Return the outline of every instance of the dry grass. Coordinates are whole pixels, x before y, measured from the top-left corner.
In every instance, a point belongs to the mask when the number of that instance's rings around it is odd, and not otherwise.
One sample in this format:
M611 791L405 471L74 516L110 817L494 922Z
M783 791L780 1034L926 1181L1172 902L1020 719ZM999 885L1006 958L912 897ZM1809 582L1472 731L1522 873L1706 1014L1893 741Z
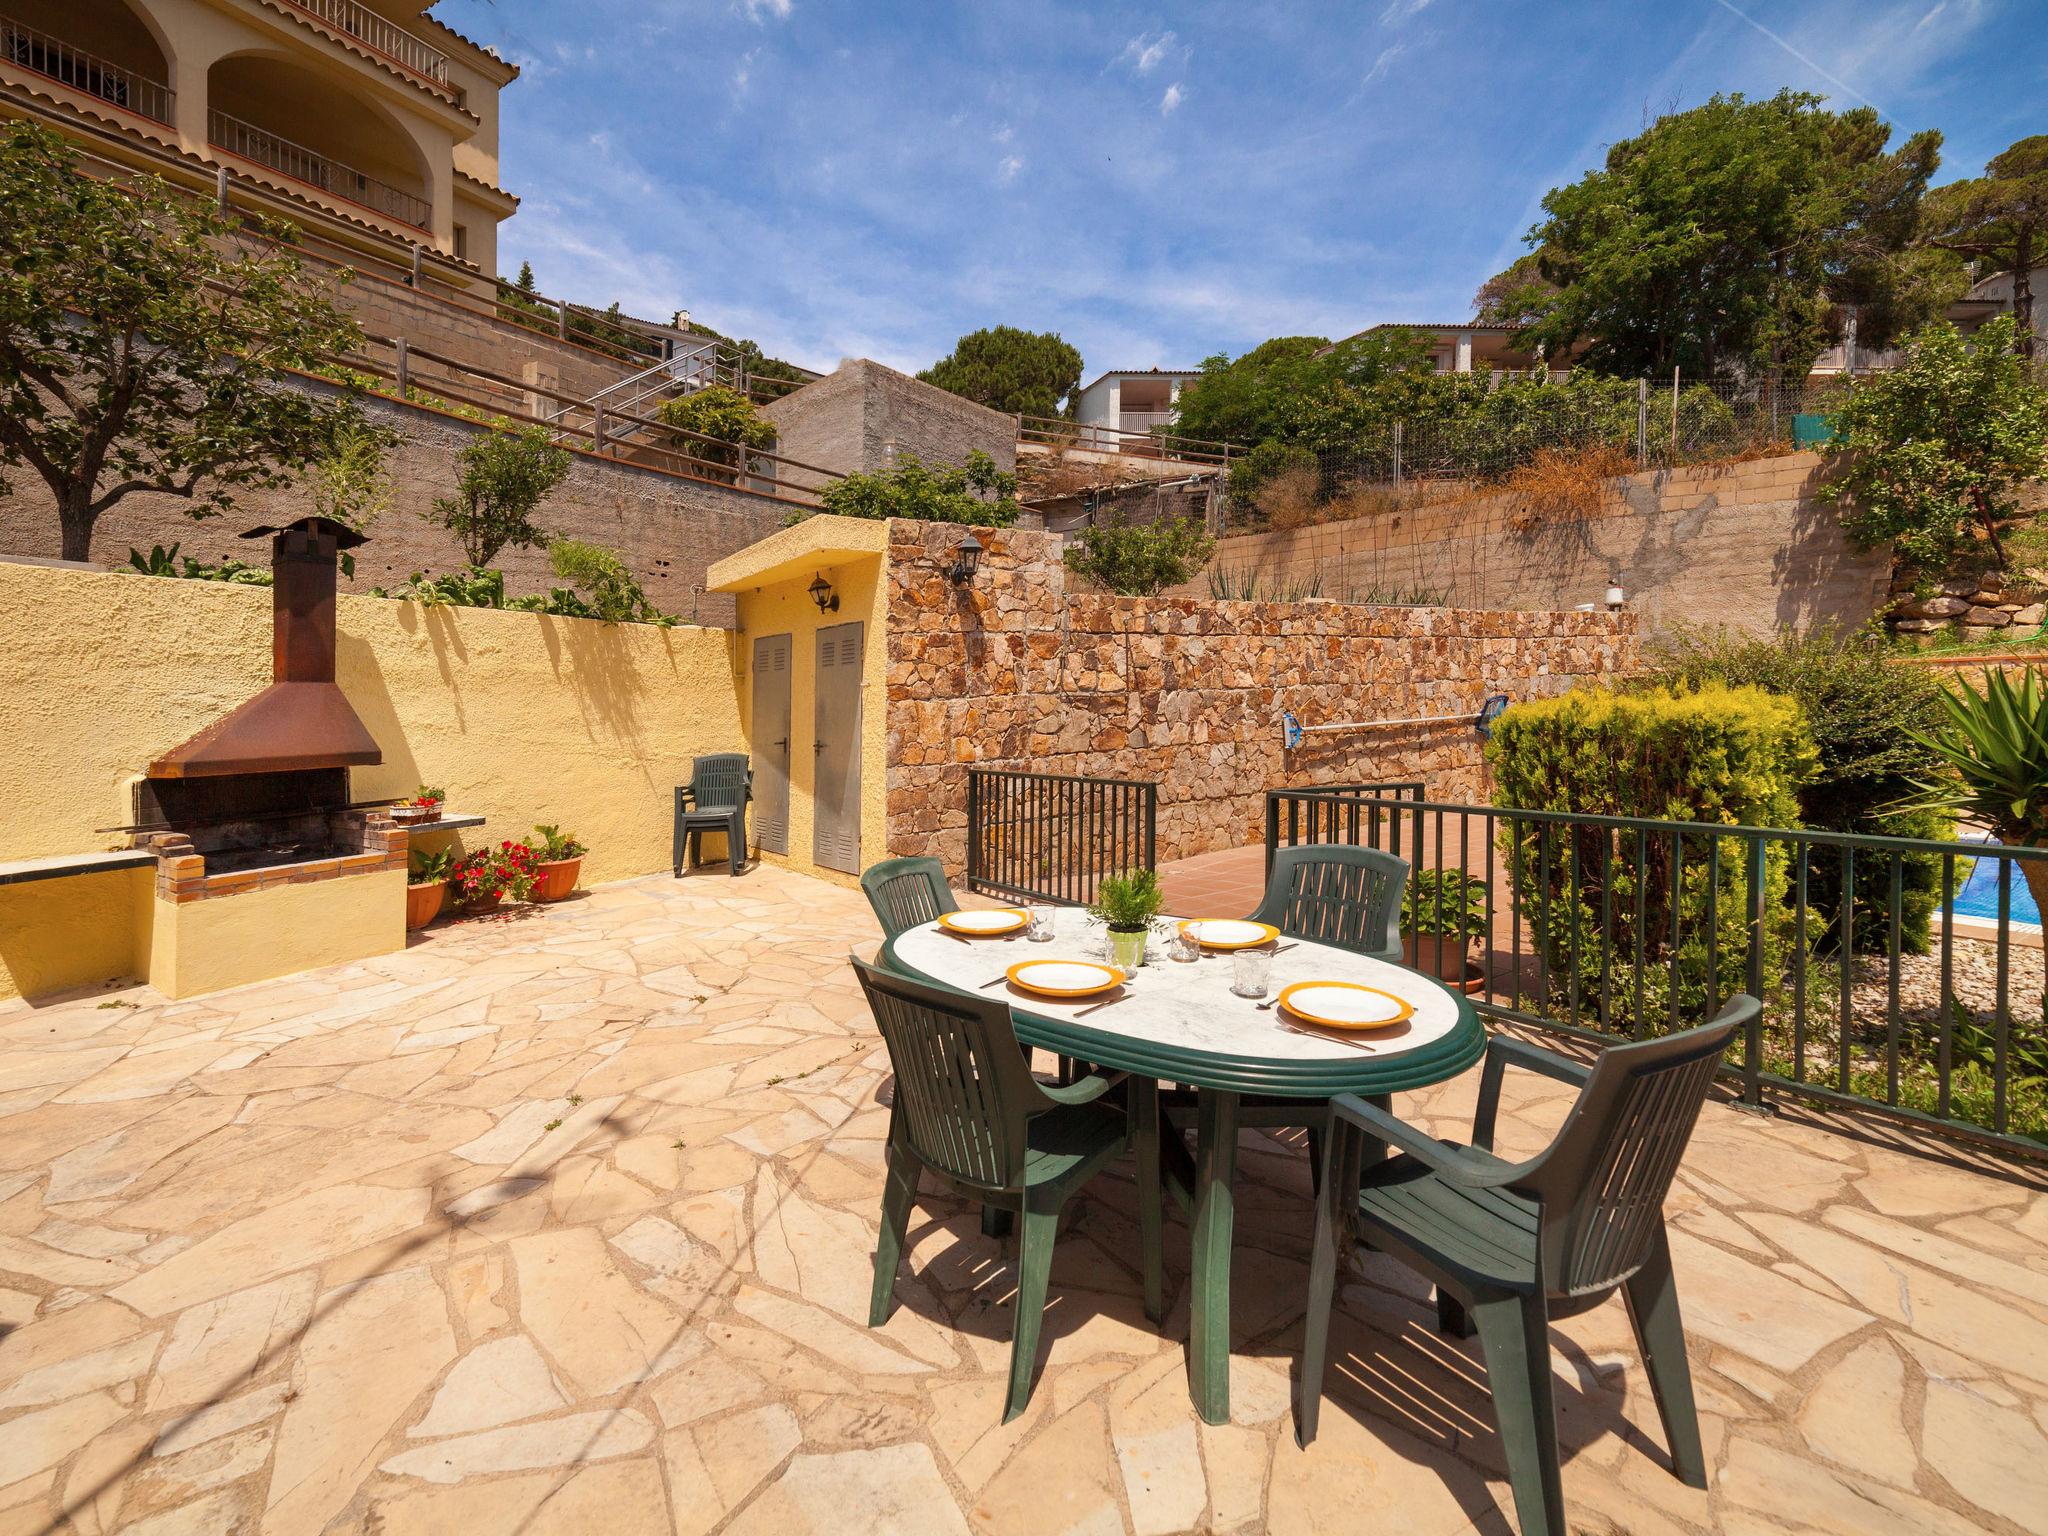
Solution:
M1540 450L1531 460L1515 469L1502 481L1501 490L1508 500L1508 526L1517 533L1528 533L1552 523L1593 518L1621 499L1616 480L1639 469L1632 455L1616 447L1600 446L1579 450Z
M1406 511L1468 494L1470 488L1461 482L1410 481L1397 488L1381 483L1347 482L1326 499L1319 494L1319 473L1312 467L1303 467L1276 474L1256 493L1255 504L1270 531L1281 531L1377 517Z

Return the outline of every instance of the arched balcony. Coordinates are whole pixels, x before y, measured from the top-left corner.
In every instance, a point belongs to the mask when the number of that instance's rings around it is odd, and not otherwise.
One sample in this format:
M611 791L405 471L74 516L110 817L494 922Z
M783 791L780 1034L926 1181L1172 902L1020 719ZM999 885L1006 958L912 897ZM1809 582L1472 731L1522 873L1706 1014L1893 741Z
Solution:
M423 230L431 228L432 214L425 167L418 149L404 130L368 103L321 74L269 55L237 54L214 62L207 76L207 136L214 149L386 220Z
M137 14L119 0L0 0L0 62L165 126L174 121L169 65L163 47Z

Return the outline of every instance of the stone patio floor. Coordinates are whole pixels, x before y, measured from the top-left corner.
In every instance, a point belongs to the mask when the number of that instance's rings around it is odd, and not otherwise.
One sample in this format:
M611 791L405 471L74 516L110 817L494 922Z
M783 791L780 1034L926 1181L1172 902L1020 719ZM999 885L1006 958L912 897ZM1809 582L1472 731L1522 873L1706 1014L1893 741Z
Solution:
M1295 1449L1288 1408L1310 1223L1304 1154L1284 1137L1247 1132L1241 1162L1233 1424L1199 1425L1184 1386L1186 1228L1169 1218L1170 1320L1157 1332L1141 1315L1128 1163L1075 1203L1055 1261L1043 1370L1027 1415L1000 1425L1010 1267L958 1201L926 1199L890 1326L864 1328L885 1126L886 1062L843 957L876 936L858 893L771 869L617 884L553 908L433 929L403 954L175 1004L141 988L0 1015L0 1534L671 1532L1512 1531L1478 1347L1436 1335L1425 1289L1384 1260L1354 1272L1340 1294L1330 1406L1312 1451ZM2048 1531L2048 1198L2022 1171L1968 1168L1787 1116L1764 1121L1716 1104L1706 1111L1669 1211L1714 1486L1698 1493L1673 1480L1619 1301L1561 1326L1554 1357L1573 1526L1590 1531ZM1511 1078L1508 1150L1533 1150L1562 1110L1561 1089ZM1477 1073L1396 1106L1449 1134L1462 1131Z

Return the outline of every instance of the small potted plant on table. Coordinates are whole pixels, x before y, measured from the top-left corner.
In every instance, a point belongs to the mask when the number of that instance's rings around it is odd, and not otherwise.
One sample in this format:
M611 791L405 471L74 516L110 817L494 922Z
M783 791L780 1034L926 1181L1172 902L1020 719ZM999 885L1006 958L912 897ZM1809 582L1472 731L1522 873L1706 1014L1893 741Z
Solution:
M495 908L508 894L516 901L530 900L534 882L533 855L525 844L505 841L496 848L484 848L468 854L455 864L453 874L453 888L458 899L468 912L478 913Z
M1405 964L1456 988L1467 977L1469 940L1487 932L1487 883L1454 869L1423 869L1404 892L1401 924Z
M430 851L416 848L411 851L408 885L406 926L409 931L422 928L439 915L445 903L456 861L452 852L445 849Z
M421 784L413 796L393 804L390 814L394 822L401 825L421 825L438 821L442 813L441 809L446 797L443 789Z
M1106 923L1108 930L1111 962L1130 972L1143 964L1152 922L1160 911L1163 899L1156 872L1140 869L1102 878L1090 908L1091 914Z
M536 839L529 844L535 859L535 882L533 900L543 903L559 901L571 894L577 884L582 860L588 850L572 833L565 833L555 824L538 824L535 828Z

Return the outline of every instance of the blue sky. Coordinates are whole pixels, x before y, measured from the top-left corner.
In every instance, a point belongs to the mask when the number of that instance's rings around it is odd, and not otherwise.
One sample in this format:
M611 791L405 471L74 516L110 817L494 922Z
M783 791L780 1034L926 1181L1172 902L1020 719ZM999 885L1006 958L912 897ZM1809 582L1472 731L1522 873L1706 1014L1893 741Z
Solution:
M1979 173L1987 156L2048 125L2048 0L1379 0L1364 4L889 3L874 0L443 0L436 14L523 66L504 98L503 183L525 200L502 234L505 272L530 259L543 290L661 320L676 308L813 368L861 354L910 371L929 364L962 332L997 322L1060 331L1084 353L1089 377L1108 367L1189 366L1281 333L1344 334L1378 321L1436 322L1468 316L1475 286L1515 256L1545 189L1578 176L1649 118L1725 90L1765 95L1787 85L1879 107L1901 134L1932 126L1946 134L1943 177Z

